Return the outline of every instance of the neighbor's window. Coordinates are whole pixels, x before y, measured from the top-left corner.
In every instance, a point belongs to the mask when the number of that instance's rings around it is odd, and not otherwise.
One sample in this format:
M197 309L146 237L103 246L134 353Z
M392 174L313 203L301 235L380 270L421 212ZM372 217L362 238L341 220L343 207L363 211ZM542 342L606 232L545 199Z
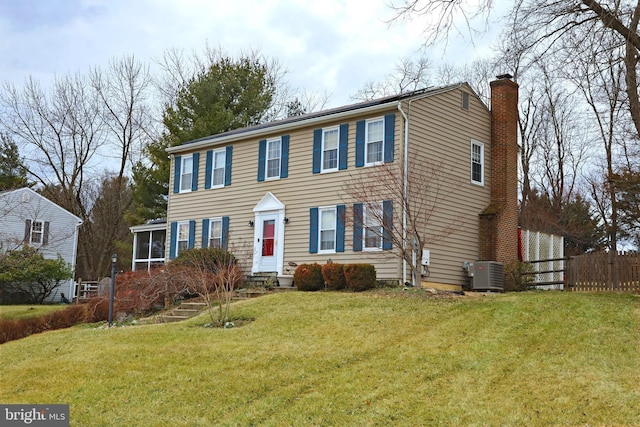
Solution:
M328 208L319 208L319 252L335 252L336 246L336 225L337 223L336 210L335 206Z
M213 155L212 176L212 187L220 187L224 186L225 175L226 153L226 149L214 151Z
M210 220L209 233L209 248L222 248L222 229L223 225L222 222L222 218L215 218Z
M366 121L365 146L365 153L366 165L380 164L383 160L384 132L384 121L382 117L378 119L370 120Z
M281 147L281 140L279 137L278 139L268 140L267 142L266 165L266 178L280 178Z
M322 171L332 171L338 169L338 159L339 127L332 128L323 130L322 149Z
M383 214L382 203L371 203L363 206L363 216L364 250L376 250L382 248L383 234Z
M476 141L471 141L471 182L480 185L484 185L484 144Z
M191 191L192 187L193 165L193 156L185 156L181 158L181 163L182 161L180 172L181 172L180 181L180 191L183 192L187 191Z
M176 255L183 251L188 249L189 233L189 222L183 222L178 224L177 246Z
M41 244L43 241L43 235L44 229L43 225L44 225L42 221L37 221L33 220L31 224L31 243L34 244Z

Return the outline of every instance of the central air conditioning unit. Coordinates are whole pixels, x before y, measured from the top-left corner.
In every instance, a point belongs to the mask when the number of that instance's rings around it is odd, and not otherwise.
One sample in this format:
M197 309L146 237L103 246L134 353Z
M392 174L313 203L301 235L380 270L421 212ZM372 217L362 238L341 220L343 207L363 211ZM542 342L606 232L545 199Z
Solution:
M467 271L470 278L470 286L471 290L485 290L504 291L504 283L503 268L502 264L494 261L477 261L468 263Z

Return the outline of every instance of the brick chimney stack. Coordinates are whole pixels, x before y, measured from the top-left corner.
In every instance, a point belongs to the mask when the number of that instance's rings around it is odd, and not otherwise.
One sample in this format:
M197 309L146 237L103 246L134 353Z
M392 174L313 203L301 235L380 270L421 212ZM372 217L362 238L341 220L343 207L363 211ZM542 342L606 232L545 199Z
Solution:
M502 75L490 83L491 91L491 166L490 171L491 203L480 215L480 259L497 261L505 264L518 260L518 105L518 85L512 80L510 75Z

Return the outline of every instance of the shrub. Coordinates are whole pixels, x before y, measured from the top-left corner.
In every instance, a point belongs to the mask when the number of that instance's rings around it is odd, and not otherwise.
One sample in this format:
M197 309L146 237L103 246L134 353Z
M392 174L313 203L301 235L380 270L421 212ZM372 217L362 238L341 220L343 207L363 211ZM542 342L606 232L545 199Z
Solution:
M207 271L215 273L219 268L231 265L236 264L237 260L233 254L225 249L217 248L197 248L179 252L181 253L169 263L170 267L184 267L197 268L204 267Z
M347 288L357 291L363 291L375 288L376 282L376 274L375 267L370 264L348 264L344 266L344 274Z
M326 284L328 289L337 290L343 289L346 287L346 283L344 273L344 265L337 263L328 263L323 265L321 269L323 278Z
M532 274L535 270L532 264L527 262L513 261L508 263L503 267L504 281L504 289L507 291L523 291L529 289L534 283L535 275Z
M128 272L116 276L116 292L114 306L114 311L130 314L141 315L147 314L164 307L166 299L172 300L186 291L187 286L179 280L176 279L162 269L154 269L149 272L145 271Z
M320 265L316 263L312 264L300 264L296 269L294 273L294 283L297 288L302 291L316 291L321 290L324 286L324 281L322 273L322 269Z

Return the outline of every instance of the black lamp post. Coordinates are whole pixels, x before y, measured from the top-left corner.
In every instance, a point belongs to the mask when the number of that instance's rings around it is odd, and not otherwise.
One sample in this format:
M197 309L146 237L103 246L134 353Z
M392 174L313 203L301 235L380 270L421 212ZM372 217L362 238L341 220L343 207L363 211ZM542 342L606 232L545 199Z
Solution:
M113 326L112 325L113 319L114 294L115 289L115 285L116 265L118 258L117 254L113 254L111 257L112 265L111 275L110 298L109 304L108 323L109 327Z

